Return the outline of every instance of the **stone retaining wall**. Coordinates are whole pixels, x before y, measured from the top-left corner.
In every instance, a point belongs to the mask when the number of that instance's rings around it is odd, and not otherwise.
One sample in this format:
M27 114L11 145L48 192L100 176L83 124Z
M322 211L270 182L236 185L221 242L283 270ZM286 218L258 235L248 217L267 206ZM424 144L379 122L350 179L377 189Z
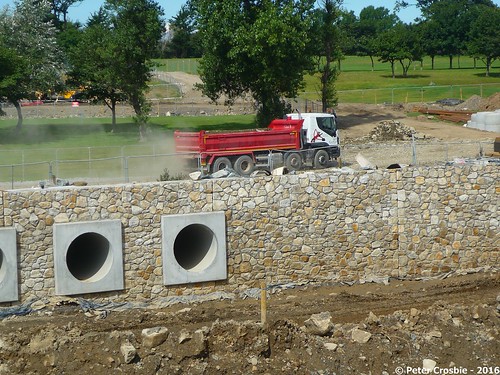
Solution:
M118 219L122 222L125 290L121 291L92 294L88 298L138 302L183 295L205 294L216 291L236 292L257 286L265 276L268 284L309 282L326 283L367 280L378 277L395 277L408 279L425 276L436 276L449 272L499 264L498 212L500 191L498 166L460 166L416 168L352 172L329 171L322 173L310 172L293 175L261 177L253 179L231 179L165 182L109 186L52 188L44 190L3 191L0 195L0 227L14 227L17 232L20 290L18 303L54 295L53 224ZM168 287L162 284L161 215L223 211L226 217L228 277L226 281Z

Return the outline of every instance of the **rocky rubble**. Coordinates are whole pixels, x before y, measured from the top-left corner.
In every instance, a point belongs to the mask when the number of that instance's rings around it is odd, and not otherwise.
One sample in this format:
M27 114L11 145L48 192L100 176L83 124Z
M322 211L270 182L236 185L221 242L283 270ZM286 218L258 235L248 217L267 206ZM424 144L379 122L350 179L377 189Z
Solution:
M423 134L419 134L413 127L408 127L400 122L396 121L382 121L373 129L367 137L369 140L378 142L387 141L396 141L411 140L412 138L417 139L428 139L429 137Z

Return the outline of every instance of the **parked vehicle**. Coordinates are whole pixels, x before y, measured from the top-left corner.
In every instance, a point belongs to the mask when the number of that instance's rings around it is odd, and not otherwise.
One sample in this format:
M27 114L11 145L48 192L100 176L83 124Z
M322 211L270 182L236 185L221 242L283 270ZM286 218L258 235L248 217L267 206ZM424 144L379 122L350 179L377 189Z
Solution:
M332 160L340 157L339 135L336 125L336 118L334 114L312 113L303 114L296 113L287 115L285 119L274 119L266 129L258 129L238 131L204 131L194 132L174 131L176 152L194 160L198 160L198 166L205 172L212 173L228 167L234 169L238 174L248 176L256 169L271 170L279 166L285 166L290 170L298 170L305 166L310 166L314 168L325 168Z

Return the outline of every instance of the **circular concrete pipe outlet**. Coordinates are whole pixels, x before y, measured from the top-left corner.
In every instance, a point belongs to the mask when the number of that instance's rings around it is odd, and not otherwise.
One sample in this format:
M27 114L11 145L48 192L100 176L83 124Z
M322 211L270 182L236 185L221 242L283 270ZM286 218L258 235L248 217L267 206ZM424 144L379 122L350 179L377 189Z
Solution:
M105 292L124 289L123 264L122 224L120 220L102 220L96 221L55 224L53 229L54 245L54 263L55 291L56 295L70 295Z
M73 276L80 281L91 282L99 280L109 272L112 262L112 255L110 251L110 243L103 235L92 232L88 232L80 235L73 240L69 246L66 256L66 261L68 269Z
M173 249L175 258L180 266L186 270L194 272L199 272L204 270L212 263L215 258L217 250L217 240L212 230L203 224L191 224L182 229L175 238Z
M4 280L6 273L6 268L7 268L4 264L4 254L1 248L0 249L0 283Z
M18 266L16 240L16 230L13 228L0 228L0 302L7 302L18 301Z
M163 281L164 285L174 285L221 280L227 279L227 264L225 218L225 213L221 211L209 212L186 214L163 215L161 219L162 235L162 261Z

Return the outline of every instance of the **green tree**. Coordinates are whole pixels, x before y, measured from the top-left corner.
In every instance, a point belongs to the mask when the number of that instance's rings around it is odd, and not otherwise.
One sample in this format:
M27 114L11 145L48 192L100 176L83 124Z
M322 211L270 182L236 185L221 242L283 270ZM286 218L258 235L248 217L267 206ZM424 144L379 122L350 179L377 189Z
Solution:
M68 21L67 19L67 15L70 7L82 2L84 0L49 0L51 11L55 26L59 29L64 29Z
M483 6L478 9L478 13L471 25L469 36L468 49L468 53L474 57L479 58L486 64L486 76L489 76L492 63L497 59L500 58L500 7L489 7Z
M100 23L107 27L109 35L103 37L102 54L106 56L115 72L108 76L114 80L113 85L117 94L125 96L135 112L134 120L138 124L141 141L145 138L145 133L149 114L150 106L145 96L148 89L148 83L152 76L152 68L156 65L152 60L157 52L157 48L165 28L164 22L162 18L164 13L158 3L152 0L107 0L102 11L89 22L89 26L96 23ZM94 64L95 68L106 69L96 60Z
M434 67L435 57L442 54L443 49L441 39L438 37L439 33L439 26L433 19L427 20L418 24L418 28L421 35L422 40L426 40L423 46L424 53L431 58L431 68L433 71Z
M379 7L369 6L362 9L360 13L359 19L355 27L356 38L358 41L358 54L364 56L369 56L371 61L372 70L374 70L374 57L377 51L377 39L379 35L392 28L399 22L399 18L384 7Z
M1 40L0 41L0 99L6 99L12 102L16 96L17 88L24 78L26 71L25 72L26 67L22 58L17 55L15 51L4 46ZM0 115L5 115L5 114L0 107ZM22 112L21 117L22 119Z
M69 56L71 68L68 74L68 82L77 87L82 87L84 97L94 103L104 103L111 110L112 116L112 129L115 130L116 124L116 106L118 102L127 100L127 96L120 86L123 74L116 66L117 56L115 52L119 50L119 47L115 45L115 41L110 22L102 10L100 12L92 16L87 27L84 30L78 42L69 52Z
M0 35L3 35L3 41L4 47L12 50L23 62L23 75L19 78L19 71L16 75L16 85L10 85L8 90L2 94L15 106L18 116L16 131L21 131L23 120L20 99L34 99L37 93L55 92L62 87L62 56L56 42L56 30L53 24L49 21L50 7L48 2L44 0L35 2L31 0L22 0L16 4L13 13L5 12L0 16Z
M336 64L333 63L340 59L341 51L339 43L340 39L340 31L337 24L340 17L339 0L322 0L322 7L319 11L318 25L315 28L315 34L318 39L316 45L318 48L317 56L318 55L317 71L320 75L320 93L322 105L322 111L326 112L337 104L337 97L335 83L339 73Z
M167 51L167 57L183 58L192 57L201 57L201 48L197 37L195 13L192 5L188 2L187 4L183 5L175 17L169 20L170 27L170 31L172 35L171 39L166 43Z
M449 57L449 68L452 69L454 56L460 57L466 50L470 28L477 12L477 8L480 6L494 7L493 1L489 0L421 0L416 3L420 8L425 19L430 22L430 30L432 33L432 48L437 46L441 54Z
M414 61L418 61L422 59L422 47L419 36L415 25L408 25L400 23L391 29L380 35L378 44L380 61L385 62L389 62L391 65L392 77L395 78L395 63L399 62L402 68L403 77L407 77L409 68Z
M341 56L339 56L338 65L338 70L341 71L341 62L342 56L347 55L354 55L358 54L359 48L359 40L356 33L356 25L358 20L353 10L348 12L340 8L339 18L337 23L339 34L339 43L341 51Z
M314 1L310 0L273 0L251 1L228 0L223 1L193 0L196 7L199 32L203 45L203 54L199 66L202 83L200 87L203 93L216 102L222 94L226 95L228 103L232 103L236 98L249 93L259 105L257 120L259 125L267 124L271 118L280 117L286 112L287 108L284 98L295 97L303 82L304 71L312 69L313 60L313 49L310 45L313 21L312 12Z

